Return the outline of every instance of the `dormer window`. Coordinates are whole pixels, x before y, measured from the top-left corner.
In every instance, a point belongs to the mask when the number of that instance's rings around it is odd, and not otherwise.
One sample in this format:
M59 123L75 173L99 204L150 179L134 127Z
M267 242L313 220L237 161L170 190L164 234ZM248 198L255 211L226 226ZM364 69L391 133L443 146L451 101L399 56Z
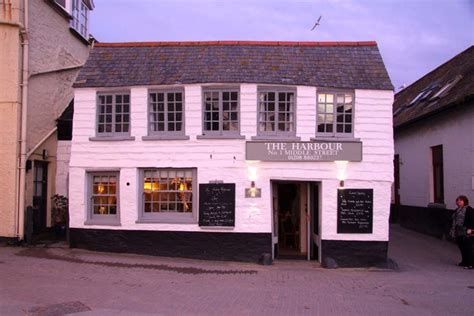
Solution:
M420 102L426 99L433 91L437 86L433 85L425 89L420 92L407 106L408 107L410 107L414 105L418 102Z
M435 94L429 99L433 100L438 98L442 95L446 93L458 82L459 82L462 77L463 76L457 76L457 77L451 80L447 83Z
M87 5L81 0L72 0L72 14L73 18L71 22L71 26L82 36L87 40L89 36L88 25L89 13L89 9Z

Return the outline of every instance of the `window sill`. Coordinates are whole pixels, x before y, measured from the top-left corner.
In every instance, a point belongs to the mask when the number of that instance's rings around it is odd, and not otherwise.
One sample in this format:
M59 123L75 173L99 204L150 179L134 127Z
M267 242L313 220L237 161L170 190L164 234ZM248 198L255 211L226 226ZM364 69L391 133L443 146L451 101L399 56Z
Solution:
M121 224L119 221L115 220L105 221L107 220L95 220L91 219L84 222L84 225L90 226L94 225L99 226L121 226Z
M272 141L300 141L301 139L301 137L285 135L271 136L267 136L261 135L263 136L252 136L251 139L253 140Z
M95 137L91 137L90 136L89 141L134 141L136 137L132 136L97 136Z
M180 218L172 219L173 218L151 219L142 218L135 221L136 224L193 224L197 225L198 223L197 219L191 218L184 218L178 219Z
M181 135L171 136L173 135L168 136L164 135L163 136L155 135L152 135L148 136L143 136L142 139L144 141L150 141L169 140L189 140L190 138L189 136L183 135L179 136Z
M47 0L46 2L55 10L68 21L72 20L73 18L73 17L64 7L57 3L53 0Z
M89 39L88 41L82 34L81 34L75 29L71 26L70 25L69 31L84 44L88 46L90 45Z
M196 139L244 139L247 137L240 135L198 135L197 134Z
M324 136L318 137L319 136L310 138L310 141L329 141L346 142L360 142L360 138L344 137L330 137Z

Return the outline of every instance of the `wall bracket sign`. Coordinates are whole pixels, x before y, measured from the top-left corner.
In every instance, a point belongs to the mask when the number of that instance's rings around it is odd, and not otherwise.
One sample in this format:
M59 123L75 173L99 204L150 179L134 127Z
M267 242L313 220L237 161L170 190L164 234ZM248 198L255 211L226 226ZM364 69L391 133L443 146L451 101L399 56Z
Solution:
M335 161L337 160L354 161L358 162L362 161L362 142L358 141L322 141L300 142L293 142L259 141L246 141L246 160L274 161L293 162Z

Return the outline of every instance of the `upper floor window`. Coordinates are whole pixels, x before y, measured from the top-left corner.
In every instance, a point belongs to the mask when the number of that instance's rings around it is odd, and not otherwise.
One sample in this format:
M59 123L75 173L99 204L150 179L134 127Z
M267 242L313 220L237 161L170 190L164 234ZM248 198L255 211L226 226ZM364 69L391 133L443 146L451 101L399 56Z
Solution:
M349 93L338 92L336 93L322 93L318 94L317 115L317 134L327 136L340 136L347 137L353 135L353 94Z
M123 93L116 93L112 94L98 94L97 125L97 136L122 136L130 134L130 95Z
M85 3L81 0L72 0L72 14L73 18L71 22L73 28L87 40L89 36L88 25L88 21L89 9Z
M149 95L149 135L184 135L184 116L183 95L183 91L164 91L162 92L151 92Z
M258 106L258 136L293 136L296 134L295 121L295 91L289 90L266 89L259 91Z
M203 100L204 104L203 111L203 135L219 135L223 136L228 135L239 135L240 131L239 102L239 93L238 89L207 89L203 91Z

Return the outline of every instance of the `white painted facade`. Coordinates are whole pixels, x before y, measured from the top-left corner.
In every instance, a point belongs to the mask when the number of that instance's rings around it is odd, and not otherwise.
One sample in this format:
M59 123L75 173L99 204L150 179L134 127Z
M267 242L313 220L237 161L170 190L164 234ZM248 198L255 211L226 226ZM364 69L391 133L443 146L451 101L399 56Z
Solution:
M400 204L407 205L425 207L430 203L434 202L432 161L431 146L443 145L444 192L445 202L447 209L455 209L455 198L460 195L466 195L472 202L474 199L474 106L465 106L437 117L424 120L402 130L396 134L395 143L395 152L400 158Z
M349 162L346 169L345 188L372 188L374 192L373 234L337 234L337 190L339 185L336 162L251 162L245 160L245 143L257 134L257 84L240 84L240 130L245 139L197 139L197 135L202 135L202 84L184 85L185 107L185 133L190 140L169 140L143 141L142 137L147 135L147 101L148 89L157 87L132 87L114 91L131 91L131 135L136 139L129 141L89 141L90 137L96 136L96 94L108 89L80 88L75 90L75 109L69 180L70 227L119 230L241 232L272 232L272 211L271 180L320 181L320 238L335 240L355 240L388 241L388 220L390 209L391 187L393 179L393 141L392 118L393 91L367 90L355 90L354 137L363 142L363 162ZM213 180L221 180L227 183L236 183L236 198L235 227L231 229L207 228L194 224L136 223L139 215L139 170L146 167L197 167L197 183L208 183ZM119 200L120 226L85 225L87 210L87 191L86 171L120 170ZM316 104L317 88L308 86L297 86L296 105L297 136L303 141L308 141L316 135ZM257 174L256 185L262 192L261 198L245 198L244 189L250 187L249 166L256 166Z

